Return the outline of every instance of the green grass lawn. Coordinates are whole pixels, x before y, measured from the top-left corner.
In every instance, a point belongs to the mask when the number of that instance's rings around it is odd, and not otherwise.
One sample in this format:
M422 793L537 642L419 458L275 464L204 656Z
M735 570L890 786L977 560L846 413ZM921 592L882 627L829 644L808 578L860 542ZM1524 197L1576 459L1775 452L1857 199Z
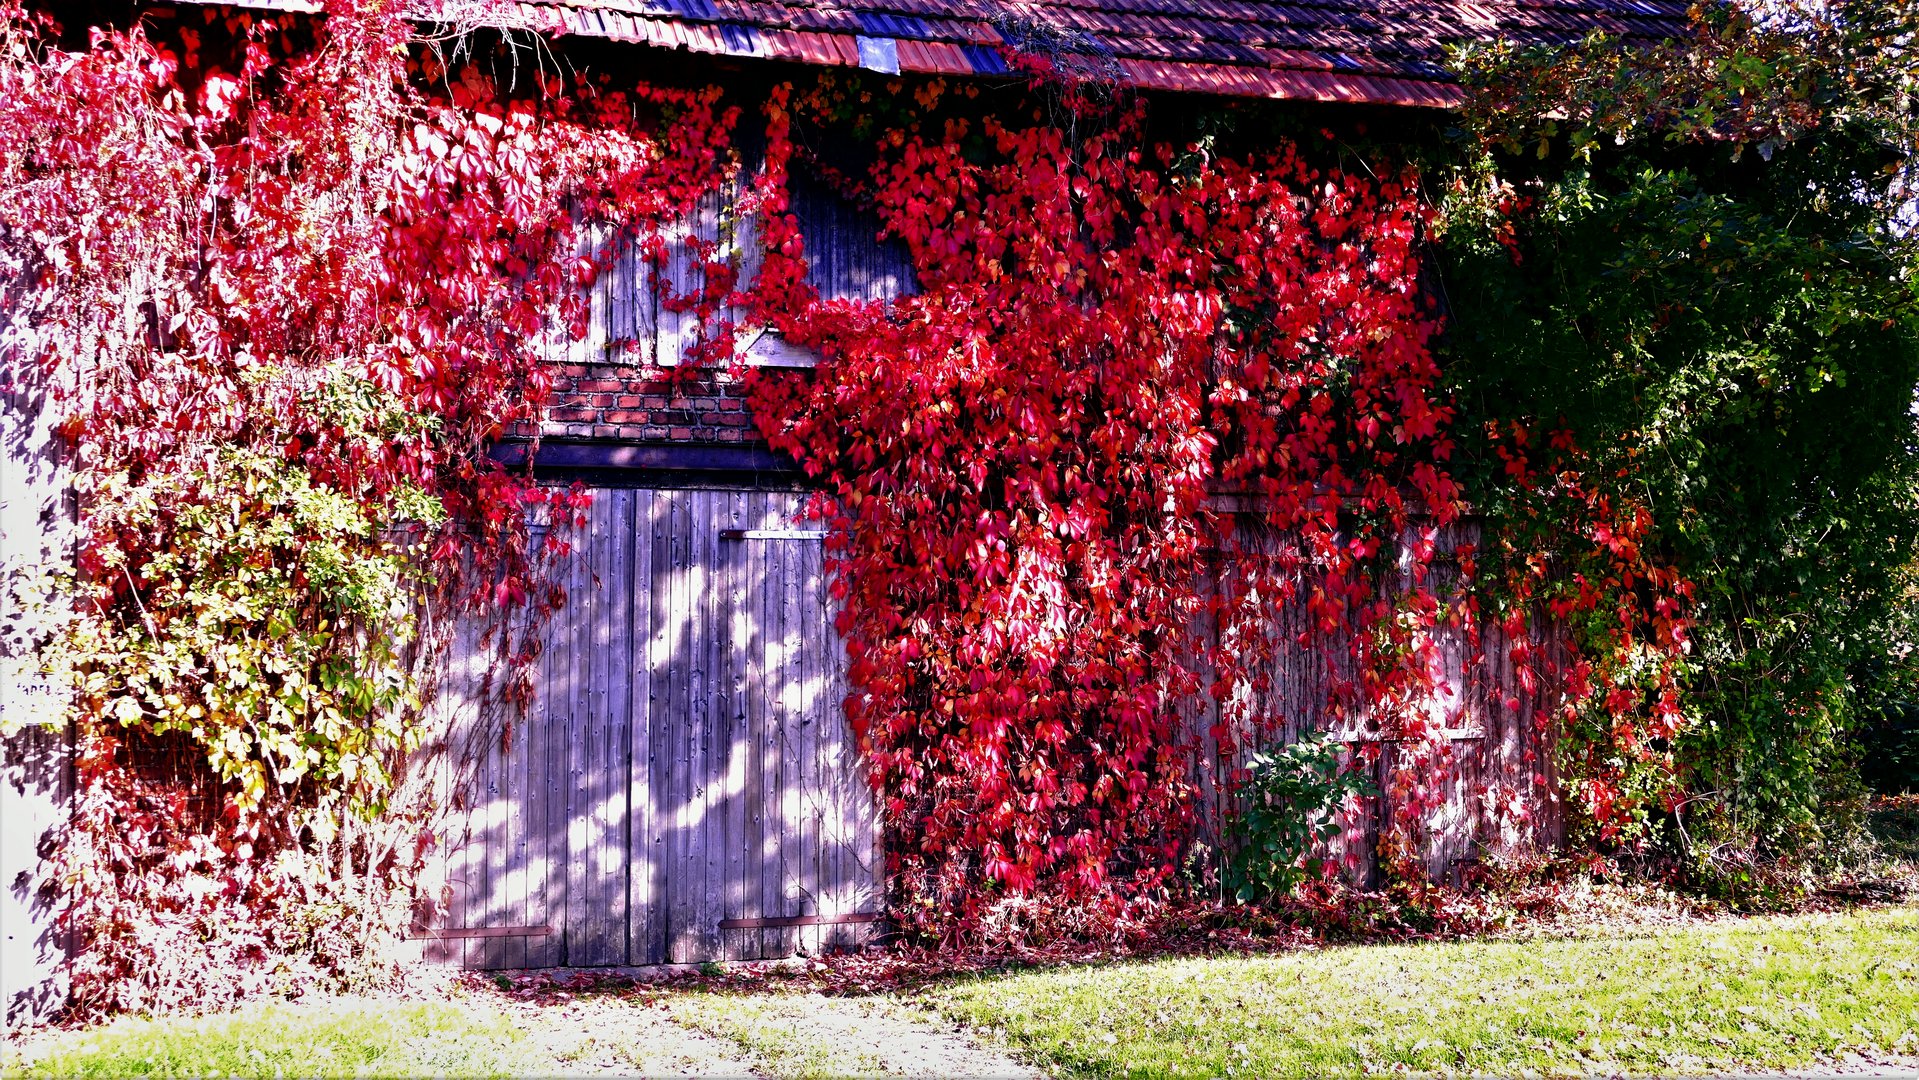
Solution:
M1342 947L1253 958L1180 959L1028 972L959 982L929 993L929 1004L962 1021L992 1030L1033 1060L1084 1076L1326 1075L1397 1069L1482 1074L1700 1073L1739 1067L1791 1069L1848 1049L1919 1055L1919 910L1903 908L1827 916L1763 919L1632 936Z
M828 1000L797 993L666 992L628 998L584 993L566 1005L509 1010L485 993L456 1003L343 1000L265 1005L205 1018L125 1019L90 1029L46 1034L12 1049L0 1043L0 1074L56 1076L553 1076L597 1064L670 1072L757 1071L800 1078L912 1069L910 1030L930 1009L989 1032L1037 1065L1081 1076L1325 1075L1394 1070L1488 1074L1702 1074L1741 1068L1791 1070L1851 1050L1919 1056L1919 907L1831 915L1754 919L1651 933L1539 940L1340 947L1256 957L1220 956L1041 970L946 983L907 999Z
M556 1061L539 1053L503 1015L449 1005L341 999L311 1004L265 1004L207 1017L143 1019L125 1018L84 1031L64 1032L16 1057L0 1046L0 1075L79 1077L296 1076L308 1077L419 1076L506 1077L556 1073Z

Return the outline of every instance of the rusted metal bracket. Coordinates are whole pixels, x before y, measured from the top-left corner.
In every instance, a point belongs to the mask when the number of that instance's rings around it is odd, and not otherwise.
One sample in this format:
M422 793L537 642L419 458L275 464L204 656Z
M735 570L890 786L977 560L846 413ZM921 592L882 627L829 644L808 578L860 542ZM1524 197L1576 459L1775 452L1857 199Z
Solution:
M780 539L817 540L826 538L827 532L823 530L783 529L721 529L718 535L721 540L734 541Z

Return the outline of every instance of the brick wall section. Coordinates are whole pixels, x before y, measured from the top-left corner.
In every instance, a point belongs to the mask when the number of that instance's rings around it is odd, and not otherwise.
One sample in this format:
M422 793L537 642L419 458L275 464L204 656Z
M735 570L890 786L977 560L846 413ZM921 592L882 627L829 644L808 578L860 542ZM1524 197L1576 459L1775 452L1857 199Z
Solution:
M706 369L692 374L637 365L614 363L556 364L552 403L542 430L543 437L653 443L758 444L762 442L747 411L740 379L725 369Z

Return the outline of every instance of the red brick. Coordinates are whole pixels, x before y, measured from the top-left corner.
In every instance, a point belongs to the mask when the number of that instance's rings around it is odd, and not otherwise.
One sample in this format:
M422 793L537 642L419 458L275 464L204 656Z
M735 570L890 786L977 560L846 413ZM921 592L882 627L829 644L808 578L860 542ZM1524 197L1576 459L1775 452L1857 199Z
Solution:
M648 421L650 414L642 410L614 410L605 413L602 418L604 422L615 424L642 424Z
M669 438L676 441L689 441L693 438L693 433L691 429L687 427L674 427L669 430Z

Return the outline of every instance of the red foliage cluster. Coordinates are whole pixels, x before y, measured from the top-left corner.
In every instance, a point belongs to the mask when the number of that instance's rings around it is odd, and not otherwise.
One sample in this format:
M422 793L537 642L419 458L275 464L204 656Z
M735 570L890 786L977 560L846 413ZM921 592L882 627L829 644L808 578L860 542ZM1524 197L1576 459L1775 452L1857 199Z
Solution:
M889 305L816 301L793 274L762 290L762 304L783 332L826 356L813 385L763 382L755 408L770 439L823 480L837 507L832 552L856 687L847 709L885 800L894 878L907 884L908 914L972 922L1004 892L1084 897L1138 893L1168 881L1187 837L1193 764L1181 712L1201 691L1209 665L1224 698L1259 664L1254 649L1203 655L1192 639L1201 618L1251 625L1285 603L1305 603L1330 631L1387 623L1367 573L1415 511L1444 521L1458 511L1443 471L1445 409L1432 395L1437 373L1425 346L1436 325L1419 295L1414 247L1423 213L1403 178L1381 186L1313 170L1287 148L1254 160L1209 159L1197 148L1144 144L1138 109L1101 116L1077 137L1054 125L953 117L938 138L892 131L882 139L870 189L888 229L909 245L925 292ZM1242 544L1241 574L1209 612L1206 548L1233 541L1206 501L1216 485L1258 495L1266 522L1299 545L1280 559ZM784 167L784 103L776 103L770 171ZM984 163L961 150L975 128L992 149ZM769 232L790 259L800 239L776 222ZM1365 700L1411 695L1388 677ZM1386 677L1409 668L1368 665Z
M1644 810L1677 797L1671 742L1685 724L1680 677L1690 641L1694 585L1644 547L1654 524L1649 510L1620 492L1626 484L1602 485L1587 456L1564 430L1534 431L1516 421L1488 433L1518 509L1491 555L1504 593L1503 627L1513 639L1513 659L1524 686L1551 683L1556 700L1555 727L1561 768L1570 798L1603 844L1620 839ZM1530 615L1544 619L1562 635L1577 630L1586 650L1567 654L1535 646L1518 636L1519 623ZM1468 601L1474 618L1481 614L1476 598Z
M540 416L555 334L581 329L586 283L621 244L653 244L720 186L733 118L713 92L595 87L540 73L514 97L472 66L448 71L390 4L348 2L315 19L200 8L164 33L95 31L86 51L59 52L46 19L0 8L0 309L9 312L4 356L17 381L50 385L78 495L76 621L56 642L76 675L79 799L61 865L81 1004L146 1009L179 997L209 1005L234 991L235 971L274 969L265 952L313 953L326 921L378 923L317 878L307 911L293 911L281 856L334 860L326 873L406 885L430 807L399 805L424 703L410 679L430 670L451 611L535 609L532 629L551 602L540 561L565 552L564 526L582 498L498 467L486 451L505 432ZM121 727L186 736L225 781L225 812L178 814L115 753ZM523 693L529 646L500 640L503 679ZM356 824L369 831L342 850L328 838ZM557 526L537 545L529 526L544 519Z
M835 530L829 545L853 667L848 712L885 802L890 860L907 918L944 933L971 933L1007 894L1109 904L1168 884L1187 841L1195 794L1191 715L1204 691L1221 701L1214 738L1269 737L1287 727L1347 727L1399 745L1382 854L1390 870L1415 875L1427 816L1443 801L1453 714L1442 635L1466 638L1465 664L1484 664L1472 544L1456 542L1465 497L1449 473L1451 409L1429 347L1440 323L1421 282L1419 247L1428 215L1411 173L1381 169L1384 180L1312 167L1291 146L1240 158L1147 139L1143 107L1095 107L1067 88L1069 124L937 110L933 85L911 127L882 132L870 176L854 183L911 251L924 292L889 304L819 300L803 284L801 238L775 193L764 208L771 251L755 298L764 317L825 357L812 384L761 381L754 407L767 437L823 481ZM1683 637L1679 584L1630 545L1633 514L1578 496L1577 473L1568 468L1545 486L1521 477L1556 523L1593 536L1618 572L1565 592L1544 560L1513 559L1501 629L1530 694L1558 697L1569 720L1594 704L1591 661L1573 664L1569 688L1532 629L1535 595L1554 597L1551 618L1608 607L1619 628L1609 671L1635 657L1644 602L1659 605L1647 637L1666 691ZM1658 735L1673 716L1666 693L1647 729L1640 696L1618 687L1597 700L1610 726L1595 758ZM778 192L791 155L793 112L824 119L845 107L829 80L796 109L776 95L764 188ZM1310 702L1275 691L1274 662L1301 651L1323 654L1330 676ZM1619 775L1588 769L1585 801L1604 823L1615 815Z

